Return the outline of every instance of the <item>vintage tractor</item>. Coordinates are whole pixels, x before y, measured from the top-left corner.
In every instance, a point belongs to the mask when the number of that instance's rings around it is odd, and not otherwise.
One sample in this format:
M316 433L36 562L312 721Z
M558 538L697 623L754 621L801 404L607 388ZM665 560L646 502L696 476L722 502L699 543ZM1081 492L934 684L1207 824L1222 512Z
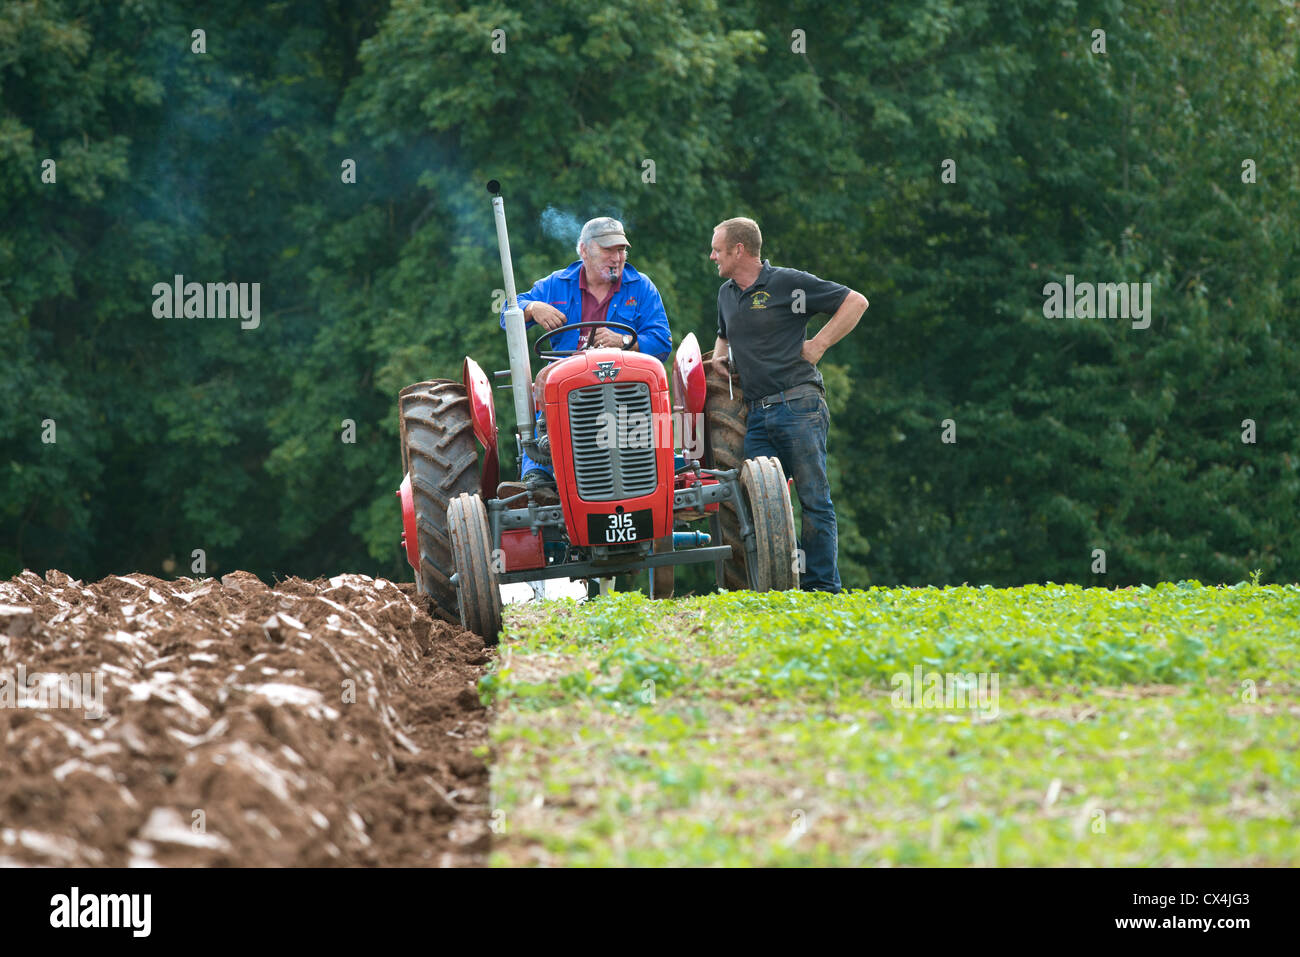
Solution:
M517 449L554 468L558 504L543 504L537 488L500 486L497 429L491 382L477 363L465 357L461 381L435 380L410 385L398 395L404 477L400 487L404 549L420 588L443 614L495 644L502 626L501 584L566 578L589 580L589 595L599 590L594 582L649 569L652 596L671 595L673 565L713 561L719 587L761 591L799 588L798 558L789 486L780 463L770 456L743 461L744 407L724 379L712 382L693 334L683 340L672 362L675 404L670 399L667 371L659 359L634 351L600 348L570 353L542 347L552 333L537 338L535 354L551 364L536 400L543 408L538 416L523 313L517 302L503 201L494 181L491 190L507 301L505 320L510 369L495 374L508 380L514 403ZM675 448L674 433L682 437L704 425L703 456ZM690 522L710 521L712 534L689 530ZM636 336L632 328L610 321L601 325Z

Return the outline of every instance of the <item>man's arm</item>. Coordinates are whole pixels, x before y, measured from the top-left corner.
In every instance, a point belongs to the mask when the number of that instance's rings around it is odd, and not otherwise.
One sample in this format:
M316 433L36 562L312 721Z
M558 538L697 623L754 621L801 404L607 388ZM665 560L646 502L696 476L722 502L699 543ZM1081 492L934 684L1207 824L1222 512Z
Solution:
M711 362L717 375L731 375L728 366L729 348L726 324L722 310L722 288L720 288L718 296L717 331Z
M554 278L554 274L537 280L528 292L517 294L518 305L524 313L526 327L540 320L542 327L546 329L556 328L566 321L563 312L550 305L548 301L551 295ZM500 327L505 328L505 312L509 302L503 304L500 316Z
M647 277L641 276L646 288L629 323L636 332L636 342L630 351L637 351L666 361L671 351L671 336L661 296ZM622 348L623 331L606 328L595 329L592 339L593 344L598 347ZM623 320L607 316L608 321L618 322Z
M534 302L543 300L545 292L544 284L548 283L550 276L536 281L527 292L517 294L517 301L519 306L524 312L526 326L533 321L527 315L529 305ZM505 312L509 305L508 298L503 302L499 317L501 327L505 328Z
M639 304L636 327L638 340L637 347L639 352L656 357L665 362L672 350L671 335L664 305L657 289L647 276L642 275L642 281L647 285L647 291Z
M847 335L857 324L869 305L868 300L858 292L851 290L832 317L813 339L805 341L801 351L802 358L816 365L828 349Z
M715 340L715 345L713 351L712 361L715 371L720 375L729 375L727 364L729 353L728 341L720 335Z

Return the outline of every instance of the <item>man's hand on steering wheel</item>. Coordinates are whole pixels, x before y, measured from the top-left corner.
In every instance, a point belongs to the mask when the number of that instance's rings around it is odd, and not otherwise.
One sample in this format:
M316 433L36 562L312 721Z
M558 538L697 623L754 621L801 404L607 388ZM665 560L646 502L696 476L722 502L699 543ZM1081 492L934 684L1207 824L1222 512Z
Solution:
M592 328L597 331L607 331L617 339L617 348L623 348L623 336L627 335L631 340L626 348L636 350L639 341L636 330L631 326L624 323L612 321L586 321L567 325L565 331L572 329ZM548 360L576 355L579 350L563 350L555 349L550 346L550 339L561 330L557 329L548 329L535 339L533 345L533 353L540 358ZM608 326L608 330L601 330L604 326Z
M613 331L607 328L598 328L594 333L591 340L594 347L603 348L624 348L624 335Z

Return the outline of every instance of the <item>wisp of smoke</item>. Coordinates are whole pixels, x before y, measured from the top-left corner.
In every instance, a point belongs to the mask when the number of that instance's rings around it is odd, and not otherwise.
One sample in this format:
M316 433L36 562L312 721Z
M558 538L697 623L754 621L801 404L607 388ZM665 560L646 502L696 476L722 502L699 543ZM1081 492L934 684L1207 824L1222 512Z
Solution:
M573 214L560 210L553 206L548 206L541 216L541 227L545 235L549 238L560 240L570 244L576 243L579 237L583 223L578 217Z

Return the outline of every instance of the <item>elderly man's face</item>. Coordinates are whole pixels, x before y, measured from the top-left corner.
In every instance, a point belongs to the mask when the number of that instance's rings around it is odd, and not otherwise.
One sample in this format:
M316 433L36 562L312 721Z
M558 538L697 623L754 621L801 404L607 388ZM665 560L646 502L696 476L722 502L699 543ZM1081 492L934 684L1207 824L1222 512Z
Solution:
M611 283L619 280L627 258L627 245L603 247L593 241L582 245L581 256L589 282Z
M741 244L728 245L726 238L725 231L721 229L715 229L712 237L710 259L717 264L719 277L725 279L731 278L734 273L734 269L741 256Z

